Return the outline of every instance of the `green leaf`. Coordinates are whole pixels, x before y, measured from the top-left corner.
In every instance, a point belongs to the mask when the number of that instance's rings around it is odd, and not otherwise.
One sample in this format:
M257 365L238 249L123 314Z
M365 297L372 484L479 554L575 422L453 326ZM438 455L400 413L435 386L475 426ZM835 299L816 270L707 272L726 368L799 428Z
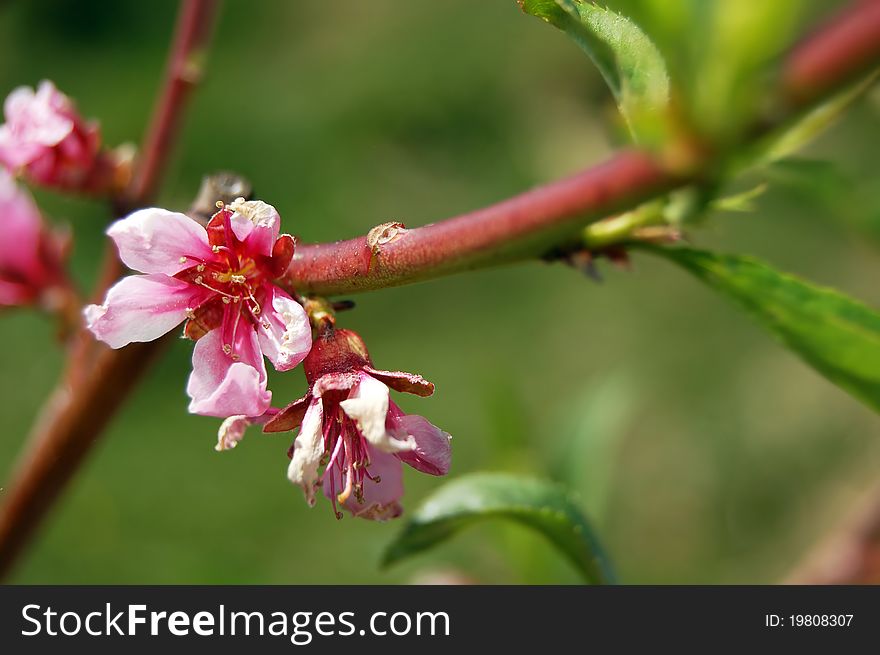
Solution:
M871 88L880 76L878 72L874 71L864 78L854 83L798 118L797 120L775 131L742 152L735 163L734 170L740 172L753 168L765 168L775 163L790 157L799 151L834 124L836 120Z
M552 483L500 473L479 473L463 476L446 484L428 498L410 519L403 530L387 549L383 558L383 566L389 566L442 542L466 527L487 519L502 517L532 528L548 539L579 571L589 584L606 584L614 581L610 566L582 512L564 489Z
M614 95L620 110L633 136L637 140L658 129L669 100L669 80L664 60L655 46L636 24L625 17L583 0L518 0L523 11L539 18L566 32L590 57L599 69Z
M762 2L738 0L605 0L612 8L627 12L651 38L662 54L671 77L676 83L676 108L683 116L684 123L716 146L739 146L744 131L748 129L763 106L773 79L765 73L789 46L809 17L806 0L773 0Z
M747 213L755 210L755 205L753 201L759 197L767 190L767 183L762 183L745 191L727 196L718 197L709 203L709 208L714 211L738 212Z
M678 264L718 291L734 300L775 336L824 376L876 410L880 410L880 313L834 290L813 285L794 276L778 272L759 260L749 257L716 254L704 251L684 248L648 249Z

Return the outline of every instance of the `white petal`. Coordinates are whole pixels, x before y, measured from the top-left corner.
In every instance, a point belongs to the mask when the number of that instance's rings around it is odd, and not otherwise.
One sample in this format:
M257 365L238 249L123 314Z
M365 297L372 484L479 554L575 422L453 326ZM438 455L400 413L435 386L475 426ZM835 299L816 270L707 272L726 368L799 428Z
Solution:
M352 392L349 398L340 403L341 408L356 424L366 439L377 448L388 453L411 451L415 449L415 440L409 435L405 441L394 438L386 429L386 422L389 406L389 391L387 386L369 375L363 374L358 385Z
M290 481L301 486L305 493L307 501L310 506L315 505L315 490L318 477L318 469L324 453L323 432L323 409L320 399L314 399L305 414L299 433L294 442L294 450L287 474Z
M218 452L235 448L238 442L242 440L245 434L246 430L252 423L246 415L234 415L225 419L218 430L218 441L214 449Z

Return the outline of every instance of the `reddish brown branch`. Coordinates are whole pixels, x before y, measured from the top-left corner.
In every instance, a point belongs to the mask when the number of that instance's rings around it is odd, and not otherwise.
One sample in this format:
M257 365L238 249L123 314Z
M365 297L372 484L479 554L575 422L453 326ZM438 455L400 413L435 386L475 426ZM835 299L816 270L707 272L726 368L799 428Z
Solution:
M151 359L166 340L132 345L120 351L112 351L103 346L94 365L80 387L74 388L63 385L57 389L44 410L45 418L38 419L33 435L10 487L0 517L0 575L8 572L32 534L130 391L136 386Z
M153 196L161 175L165 169L173 142L179 130L183 112L191 91L201 78L204 53L212 31L218 2L214 0L183 0L169 57L164 84L145 138L140 162L127 201L132 208L143 205Z
M782 82L783 97L796 106L800 106L811 103L827 94L829 90L843 85L876 66L880 55L880 0L861 0L842 12L835 18L802 42L790 53L783 71Z
M535 189L483 209L412 230L401 230L385 244L369 244L367 236L336 243L300 247L288 271L287 281L300 292L313 292L324 295L362 291L412 282L468 269L542 254L576 232L590 217L598 218L637 203L675 185L676 179L662 170L649 155L636 151L624 151L606 163L573 176Z
M648 154L627 150L599 166L484 209L405 232L381 247L371 246L364 237L334 243L300 246L284 281L298 291L328 295L357 292L409 283L464 270L541 255L582 225L615 211L630 208L651 196L688 181L687 176L671 174ZM781 66L779 95L785 109L772 123L761 126L755 137L806 109L880 63L880 0L862 0L847 9L792 50ZM713 162L694 160L690 166L695 172Z
M113 351L95 343L90 334L84 331L73 337L67 372L41 413L8 487L0 514L0 578L8 573L34 531L127 395L136 385L150 361L167 340L132 345L122 350ZM217 4L217 0L182 0L163 88L147 133L138 170L130 188L114 205L118 215L149 202L164 170L192 86L198 78L201 51L207 45ZM96 290L100 296L123 271L112 249L108 249Z

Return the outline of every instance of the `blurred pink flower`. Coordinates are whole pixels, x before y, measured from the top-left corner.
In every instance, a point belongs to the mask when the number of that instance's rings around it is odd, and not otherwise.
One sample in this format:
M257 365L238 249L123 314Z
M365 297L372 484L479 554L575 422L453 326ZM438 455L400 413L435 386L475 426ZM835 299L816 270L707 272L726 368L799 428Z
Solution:
M15 174L24 173L30 181L43 185L64 188L79 188L86 185L96 166L100 144L100 133L96 123L86 123L78 114L69 98L57 90L51 81L42 81L36 91L28 87L20 87L12 91L4 103L5 124L0 125L0 163Z
M140 210L112 224L107 231L118 247L120 258L129 267L146 274L126 277L110 288L103 305L89 305L85 310L86 324L96 337L114 348L156 339L187 319L185 335L196 341L193 356L193 370L187 386L191 413L222 417L263 415L270 405L264 354L280 372L292 369L303 360L311 345L311 330L304 308L273 282L288 266L294 251L294 240L288 235L279 236L280 218L274 207L263 202L238 200L217 212L205 228L184 214L155 208Z
M266 433L300 429L292 448L288 476L291 481L302 486L309 504L314 505L318 485L333 504L337 517L342 518L336 503L344 505L353 515L375 520L395 519L402 511L399 501L403 493L401 461L430 475L445 475L451 466L450 436L420 416L405 414L389 397L389 388L421 396L433 394L434 385L415 374L374 370L363 340L353 331L329 328L318 337L303 365L310 387L308 393L276 414L263 428ZM317 471L323 463L323 474Z
M62 264L64 247L62 240L48 230L41 217L39 210L28 192L17 185L14 179L4 170L0 168L0 226L2 233L0 240L0 306L8 306L28 304L38 300L45 291L65 283Z

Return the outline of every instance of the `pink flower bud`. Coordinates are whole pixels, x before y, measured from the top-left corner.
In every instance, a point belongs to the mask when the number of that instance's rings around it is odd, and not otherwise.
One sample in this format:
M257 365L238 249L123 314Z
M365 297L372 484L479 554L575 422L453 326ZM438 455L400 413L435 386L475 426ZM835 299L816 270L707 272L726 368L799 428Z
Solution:
M389 388L426 397L433 393L434 385L415 374L374 369L368 352L361 338L353 331L326 326L314 341L310 352L304 361L304 369L310 386L307 395L278 412L264 427L265 433L300 429L290 453L289 480L303 487L309 505L314 505L316 488L320 487L333 504L337 517L342 518L336 504L342 504L355 516L376 520L395 519L402 511L399 501L403 493L401 461L430 475L445 475L450 467L450 436L420 416L406 414L389 399Z
M47 294L52 289L66 284L62 265L65 246L62 239L48 230L43 221L39 211L29 193L17 185L11 176L4 170L0 168L0 224L4 232L0 240L0 306L10 306L30 304L39 301L52 302Z
M67 190L98 191L118 185L125 174L121 170L130 168L130 162L123 162L120 154L100 152L100 132L96 123L83 121L69 98L57 90L51 81L42 81L36 91L28 87L18 87L8 96L4 104L5 124L0 125L0 164L15 174L21 174L33 183Z

